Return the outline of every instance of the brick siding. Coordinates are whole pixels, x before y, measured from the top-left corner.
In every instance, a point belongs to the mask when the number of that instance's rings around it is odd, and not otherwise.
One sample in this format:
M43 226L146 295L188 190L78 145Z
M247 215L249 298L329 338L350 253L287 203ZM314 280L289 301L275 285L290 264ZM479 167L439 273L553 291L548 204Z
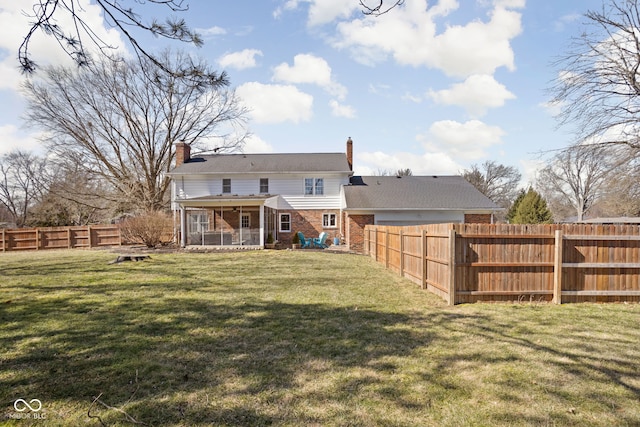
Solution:
M288 212L291 216L291 232L278 232L278 241L287 246L291 245L293 236L297 232L302 232L306 238L317 238L321 232L327 232L328 236L327 243L331 243L334 237L340 237L340 210L278 210L278 222L276 226L279 227L279 222L280 214ZM336 226L323 228L323 214L335 214L336 218Z
M491 214L465 214L464 217L464 223L490 224L491 222Z
M350 249L359 253L363 252L364 246L364 229L365 225L374 225L375 215L347 215L347 228L348 232L347 239L347 243Z

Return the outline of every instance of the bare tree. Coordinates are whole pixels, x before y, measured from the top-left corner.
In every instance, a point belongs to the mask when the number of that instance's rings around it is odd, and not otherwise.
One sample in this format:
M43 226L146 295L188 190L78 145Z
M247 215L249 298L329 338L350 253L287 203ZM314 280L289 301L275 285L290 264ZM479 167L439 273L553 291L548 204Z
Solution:
M104 179L114 190L122 204L145 210L157 210L166 206L169 180L166 174L170 169L173 156L172 143L182 140L196 148L215 148L219 151L230 151L241 147L244 140L245 113L233 91L222 89L216 85L182 79L160 69L151 60L121 62L103 61L95 66L74 70L58 67L47 68L44 82L29 81L23 86L28 102L27 120L48 132L47 147L57 158L79 158L84 172ZM205 69L205 63L196 61L187 54L166 52L161 57L170 69L174 64L187 63Z
M511 205L518 195L518 190L521 178L521 174L515 167L499 164L494 161L486 161L480 166L473 164L470 169L462 171L462 176L483 194L500 206L506 209Z
M40 188L38 176L42 174L46 164L45 160L31 153L17 150L4 155L1 160L0 167L0 202L12 216L14 221L18 227L24 226L26 222L29 209L41 195L43 190Z
M602 145L591 146L587 145L577 145L569 148L559 153L553 158L551 163L539 172L538 181L538 186L548 198L565 201L573 206L578 221L582 221L583 217L604 193L605 185L608 179L612 177L612 173L622 173L629 161L628 151L624 150L613 151Z
M412 176L413 174L412 170L410 168L398 169L395 172L391 169L385 169L379 168L372 174L375 176Z
M587 26L582 35L574 39L571 47L567 53L556 62L559 72L551 91L554 95L553 103L561 109L558 117L560 125L575 125L576 133L576 144L586 141L604 144L623 144L640 149L639 129L640 107L640 12L637 0L605 0L602 10L586 12Z
M367 0L359 0L361 6L365 15L379 16L388 12L392 9L403 4L405 0L395 0L385 5L383 0L377 0L371 2Z
M18 51L18 59L23 72L32 74L38 67L37 62L31 58L30 43L34 34L41 32L57 41L61 49L79 66L89 65L92 61L90 51L95 47L102 55L114 59L113 53L117 47L109 44L99 36L96 30L84 18L84 10L80 0L34 0L31 12L25 12L32 20L31 26L23 39ZM169 17L162 22L155 18L145 20L139 10L145 8L145 14L149 9L148 5L156 6L174 14L187 11L189 7L183 0L152 0L131 2L138 6L138 11L129 5L125 6L119 0L96 0L94 4L102 9L106 23L119 31L129 43L138 58L150 61L167 72L195 79L201 78L201 70L169 69L165 63L139 42L135 34L136 30L142 30L156 36L201 46L203 42L202 37L188 26L184 19ZM359 0L363 13L367 15L377 16L387 13L392 9L403 4L405 0L395 0L385 5L383 0ZM61 16L68 16L72 23L68 29L60 26Z
M91 172L86 170L83 159L76 157L67 157L65 158L50 158L45 169L39 178L41 188L45 189L41 197L29 212L28 223L34 226L58 226L81 225L96 223L105 223L118 215L119 199L105 180Z
M89 52L94 46L105 56L113 58L112 53L116 48L101 39L95 30L83 18L84 10L79 0L34 0L32 11L28 15L32 20L32 24L19 48L18 59L23 72L30 73L36 70L37 64L31 57L29 49L32 36L40 31L56 40L63 51L73 59L78 66L86 66L92 62ZM129 42L137 56L150 61L162 69L167 65L141 45L133 34L134 29L141 29L157 36L201 46L203 42L200 36L189 28L183 19L167 18L163 24L154 18L147 23L132 7L123 5L119 0L96 0L95 4L102 9L106 22L120 32ZM188 6L183 4L183 0L148 0L144 2L136 2L140 8L144 3L164 7L171 13L178 13L188 10ZM62 15L70 16L73 25L69 28L62 28L59 23ZM182 71L165 68L165 71L180 73ZM188 72L194 73L195 69Z
M607 179L603 185L602 196L592 207L590 212L594 215L607 217L630 216L636 216L640 215L640 165L638 159L634 158L628 163L611 171Z

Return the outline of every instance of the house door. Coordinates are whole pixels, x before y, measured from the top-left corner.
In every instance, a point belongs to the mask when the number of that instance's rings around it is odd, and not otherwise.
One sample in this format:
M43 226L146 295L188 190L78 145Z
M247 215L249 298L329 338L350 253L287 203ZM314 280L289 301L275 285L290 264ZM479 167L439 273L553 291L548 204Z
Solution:
M250 242L251 238L251 215L248 213L243 213L241 216L241 232L242 238L241 240L243 244L246 242Z

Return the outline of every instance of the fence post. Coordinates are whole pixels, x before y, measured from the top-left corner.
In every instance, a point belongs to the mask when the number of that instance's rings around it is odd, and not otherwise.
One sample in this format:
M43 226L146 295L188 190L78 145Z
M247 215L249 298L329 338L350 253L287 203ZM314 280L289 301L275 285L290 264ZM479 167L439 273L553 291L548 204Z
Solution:
M449 284L449 292L448 305L452 306L456 304L456 288L455 273L456 263L455 257L456 253L455 249L456 233L455 229L451 229L449 232Z
M377 263L378 261L378 231L376 226L373 231L374 239L374 259Z
M364 254L368 256L369 254L369 231L365 225L363 233L363 248Z
M67 248L70 249L72 248L72 237L71 226L67 227Z
M404 278L404 249L403 232L401 228L399 232L400 246L400 276Z
M554 278L553 301L556 304L562 304L562 274L563 252L563 237L562 230L555 230L555 240L554 263Z
M39 250L40 248L40 232L39 228L36 228L35 231L35 240L36 250Z
M6 245L5 230L6 229L2 228L2 252L5 252L6 250Z
M385 266L388 270L389 266L389 231L387 227L385 227Z
M421 280L421 288L426 289L427 287L426 283L427 277L427 236L428 232L426 230L422 230L421 235L421 251L422 255Z
M88 245L90 249L92 247L92 243L91 226L89 225L87 225L88 241Z

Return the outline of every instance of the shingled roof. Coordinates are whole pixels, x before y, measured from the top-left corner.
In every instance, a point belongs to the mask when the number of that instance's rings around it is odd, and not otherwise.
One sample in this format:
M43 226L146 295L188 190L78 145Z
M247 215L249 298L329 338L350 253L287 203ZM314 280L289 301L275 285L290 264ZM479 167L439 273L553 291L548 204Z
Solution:
M351 185L344 187L344 191L347 210L415 210L419 209L438 210L498 210L502 209L480 192L461 176L353 176L351 180Z
M225 173L223 174L246 173L289 173L328 172L351 173L345 153L286 153L284 154L229 154L207 155L194 157L172 170L170 175Z

